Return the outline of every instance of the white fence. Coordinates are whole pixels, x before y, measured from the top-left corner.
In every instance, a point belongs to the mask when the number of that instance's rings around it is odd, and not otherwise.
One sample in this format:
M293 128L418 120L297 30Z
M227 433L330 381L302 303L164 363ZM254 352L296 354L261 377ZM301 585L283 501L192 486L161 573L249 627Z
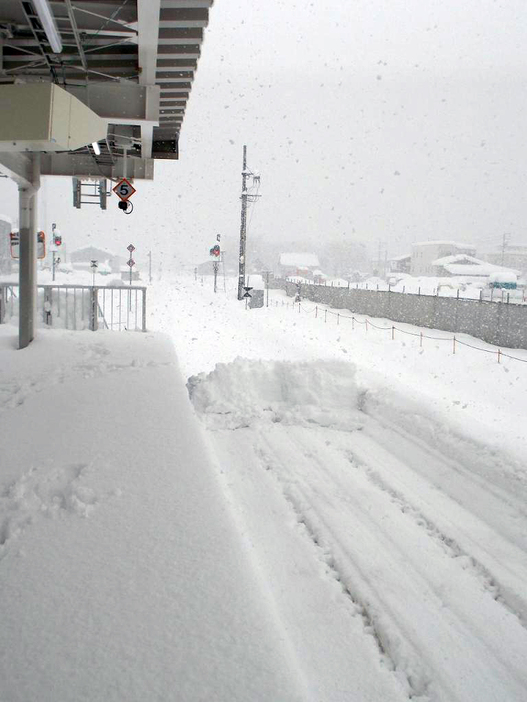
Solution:
M37 316L43 324L57 328L76 330L88 329L94 331L98 329L146 331L146 288L135 286L107 286L65 285L39 285L37 292ZM0 283L0 325L18 316L18 283Z

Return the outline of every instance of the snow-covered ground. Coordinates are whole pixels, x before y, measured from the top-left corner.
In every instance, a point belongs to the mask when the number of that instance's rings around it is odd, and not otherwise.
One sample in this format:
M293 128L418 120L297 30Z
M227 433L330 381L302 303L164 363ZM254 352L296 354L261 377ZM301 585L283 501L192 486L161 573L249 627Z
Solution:
M269 308L247 310L223 294L214 296L206 279L205 288L185 280L176 281L156 316L175 339L193 403L204 424L241 525L309 677L315 699L388 699L378 694L352 688L359 675L349 661L349 651L367 650L373 639L382 669L392 671L402 698L429 700L522 700L527 698L527 673L523 662L527 649L527 522L524 506L527 495L526 451L527 366L517 360L498 365L495 356L463 348L454 355L449 342L426 340L421 348L418 336L392 339L390 333L351 327L350 321L295 311L281 291L271 291ZM338 582L338 598L324 589ZM492 351L490 346L463 336L466 341ZM351 642L343 647L333 645L342 638ZM516 356L527 361L527 352L515 351ZM312 631L317 631L318 642L313 648Z
M0 326L0 393L3 424L0 459L0 700L245 700L352 702L523 702L527 697L527 465L527 363L503 357L498 365L495 348L461 336L492 354L458 346L455 356L444 332L434 332L435 340L400 335L352 324L347 320L294 307L281 291L270 291L270 307L248 309L234 298L236 281L226 280L227 292L212 293L212 279L178 275L149 289L149 334L42 330L28 350L15 351L15 327ZM527 351L514 351L515 357L527 361Z

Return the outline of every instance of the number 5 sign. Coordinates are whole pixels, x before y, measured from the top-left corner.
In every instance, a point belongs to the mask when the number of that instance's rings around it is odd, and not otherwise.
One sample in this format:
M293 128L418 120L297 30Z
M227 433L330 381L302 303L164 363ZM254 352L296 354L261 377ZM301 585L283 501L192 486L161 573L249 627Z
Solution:
M126 178L122 178L113 189L117 196L123 201L127 201L136 191L136 190L133 186Z

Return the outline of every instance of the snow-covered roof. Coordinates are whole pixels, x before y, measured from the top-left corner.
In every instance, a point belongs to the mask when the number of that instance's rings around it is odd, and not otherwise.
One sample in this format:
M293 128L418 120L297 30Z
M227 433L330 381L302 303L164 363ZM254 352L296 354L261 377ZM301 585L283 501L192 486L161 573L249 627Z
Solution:
M308 268L319 267L320 265L318 258L315 254L301 252L299 253L284 253L280 254L280 265L287 266L306 267Z
M455 255L451 255L439 258L432 262L432 265L436 266L442 266L446 265L466 262L467 265L477 265L486 264L486 262L482 260L467 254L457 254Z
M90 251L96 251L105 254L110 257L115 257L118 255L113 252L107 249L101 247L95 246L87 246L73 250L70 255L73 254L78 254ZM124 257L124 252L123 255Z
M390 260L395 262L396 261L400 261L404 260L409 259L411 258L411 254L406 254L391 258Z
M495 273L499 273L512 274L516 280L516 271L511 269L495 265L465 254L461 254L443 257L435 260L432 265L436 266L440 266L449 273L456 276L460 275L479 276L485 277Z
M447 264L442 267L453 276L473 276L486 277L497 272L507 272L514 273L514 271L507 269L503 269L488 263L484 263L481 265Z
M475 250L476 248L474 245L456 242L448 240L433 240L429 241L415 242L411 246L429 246L446 245L450 246L454 248L465 249L471 249Z

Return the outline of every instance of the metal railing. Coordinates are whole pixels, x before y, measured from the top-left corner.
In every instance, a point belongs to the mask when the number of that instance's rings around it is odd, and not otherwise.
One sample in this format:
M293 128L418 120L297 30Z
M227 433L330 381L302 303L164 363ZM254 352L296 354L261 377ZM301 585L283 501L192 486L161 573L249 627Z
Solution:
M132 286L46 285L37 285L37 315L45 325L57 328L77 330L88 329L95 331L99 329L146 331L146 287ZM0 283L0 324L18 316L18 283Z

